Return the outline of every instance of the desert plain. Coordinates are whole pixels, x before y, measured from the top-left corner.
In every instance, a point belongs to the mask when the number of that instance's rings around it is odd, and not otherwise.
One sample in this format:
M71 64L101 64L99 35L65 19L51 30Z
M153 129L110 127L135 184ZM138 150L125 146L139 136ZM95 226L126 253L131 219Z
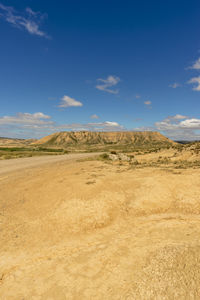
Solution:
M189 148L180 152L171 148L151 153L135 153L133 161L112 160L107 157L95 153L54 156L49 157L43 156L0 161L0 300L49 300L116 299L120 300L171 299L200 299L200 178L199 155Z

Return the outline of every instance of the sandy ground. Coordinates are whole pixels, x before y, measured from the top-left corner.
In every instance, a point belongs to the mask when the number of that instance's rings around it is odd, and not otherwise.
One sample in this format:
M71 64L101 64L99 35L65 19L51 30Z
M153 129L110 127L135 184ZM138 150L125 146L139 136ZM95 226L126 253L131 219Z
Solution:
M34 157L21 158L6 160L1 160L0 163L0 175L9 173L21 170L27 168L32 168L44 165L45 164L51 164L57 162L64 161L81 159L98 155L100 153L79 153L77 154L56 155L50 155Z
M84 161L66 160L59 156L59 160L52 163L36 165L6 173L1 173L0 192L0 300L46 300L123 299L200 299L200 169L188 169L182 170L155 168L142 168L136 169L127 165L112 164L99 161Z

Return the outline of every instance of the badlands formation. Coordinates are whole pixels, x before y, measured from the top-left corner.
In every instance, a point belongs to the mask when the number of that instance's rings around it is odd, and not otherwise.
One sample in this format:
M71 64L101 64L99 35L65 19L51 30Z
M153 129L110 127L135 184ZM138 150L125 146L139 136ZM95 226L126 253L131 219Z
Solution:
M189 299L200 299L200 165L198 148L189 148L179 151L173 148L146 153L134 153L133 161L111 161L107 156L84 158L84 154L66 160L67 155L59 156L58 160L42 162L44 158L40 156L41 164L30 167L29 161L33 162L36 158L21 158L21 168L0 173L0 224L1 228L0 251L0 300L84 300L93 299L102 300ZM5 165L5 161L0 161L0 170Z
M173 142L158 132L153 132L149 131L143 132L130 131L106 132L79 131L77 132L60 132L54 133L39 140L33 143L33 145L52 146L66 147L71 145L78 146L90 146L94 145L98 147L102 145L126 145L143 146L148 144L155 145L159 144L163 146L164 145L173 144Z

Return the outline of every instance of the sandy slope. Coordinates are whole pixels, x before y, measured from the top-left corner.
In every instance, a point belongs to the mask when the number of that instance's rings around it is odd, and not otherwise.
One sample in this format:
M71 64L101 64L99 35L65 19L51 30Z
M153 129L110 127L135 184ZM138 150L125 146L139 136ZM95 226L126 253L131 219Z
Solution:
M2 176L0 183L0 226L1 230L0 249L0 299L30 300L109 299L200 299L200 173L200 169L176 170L167 170L148 168L135 169L124 166L108 164L98 161L77 162L68 160L26 169L10 174L8 178Z

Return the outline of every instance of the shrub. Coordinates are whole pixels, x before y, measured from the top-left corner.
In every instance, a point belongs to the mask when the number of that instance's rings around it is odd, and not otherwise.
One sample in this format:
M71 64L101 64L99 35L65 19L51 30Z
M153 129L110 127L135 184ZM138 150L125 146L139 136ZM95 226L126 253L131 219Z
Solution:
M106 153L104 153L100 155L100 158L104 160L109 160L110 159L108 154Z
M110 151L110 153L116 155L118 153L115 151Z

